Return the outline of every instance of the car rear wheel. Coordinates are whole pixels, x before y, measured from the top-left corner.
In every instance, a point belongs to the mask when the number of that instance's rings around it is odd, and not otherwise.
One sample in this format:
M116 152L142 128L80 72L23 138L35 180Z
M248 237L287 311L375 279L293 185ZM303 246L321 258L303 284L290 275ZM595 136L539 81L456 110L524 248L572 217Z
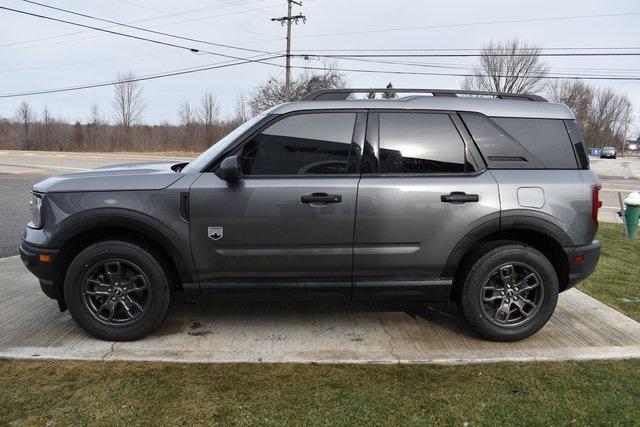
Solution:
M501 245L486 252L478 251L473 256L477 256L476 261L472 262L463 279L462 287L458 295L458 306L466 322L478 333L485 338L496 341L514 341L526 338L540 330L549 320L556 306L559 290L557 274L552 264L544 255L534 248L526 245L513 243Z
M170 299L170 287L167 275L156 257L146 248L127 242L114 240L93 244L82 250L71 263L67 271L64 286L65 301L72 316L79 325L93 336L104 340L125 341L138 339L147 335L161 323L167 312Z

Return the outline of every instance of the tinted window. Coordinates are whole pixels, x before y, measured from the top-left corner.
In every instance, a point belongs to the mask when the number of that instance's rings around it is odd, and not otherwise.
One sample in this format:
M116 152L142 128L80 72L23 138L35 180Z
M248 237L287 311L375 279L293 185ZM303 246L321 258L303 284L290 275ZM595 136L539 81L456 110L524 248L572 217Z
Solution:
M585 146L582 134L575 120L565 120L564 122L570 137L571 141L574 145L574 149L578 158L578 162L581 169L589 169L589 158Z
M350 172L349 166L356 152L352 152L351 142L357 113L315 113L290 116L276 122L244 145L240 153L244 175L288 175L311 174L340 174Z
M447 114L417 113L379 113L380 173L452 173L469 171L474 169L465 161L465 147L461 138Z
M548 119L510 118L493 118L494 121L525 147L543 164L545 168L556 169L576 169L577 165L573 148L566 129L562 120Z
M474 113L460 113L468 129L477 145L489 168L498 169L536 169L543 168L543 166L532 153L500 127L486 116Z

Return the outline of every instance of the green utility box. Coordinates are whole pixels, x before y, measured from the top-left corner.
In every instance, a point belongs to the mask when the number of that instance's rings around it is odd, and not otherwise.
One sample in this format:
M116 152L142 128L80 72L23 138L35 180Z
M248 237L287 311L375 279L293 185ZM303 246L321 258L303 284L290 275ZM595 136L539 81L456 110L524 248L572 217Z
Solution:
M628 236L631 238L636 238L638 231L638 227L640 219L640 192L633 192L624 200L625 206L625 223L627 228Z

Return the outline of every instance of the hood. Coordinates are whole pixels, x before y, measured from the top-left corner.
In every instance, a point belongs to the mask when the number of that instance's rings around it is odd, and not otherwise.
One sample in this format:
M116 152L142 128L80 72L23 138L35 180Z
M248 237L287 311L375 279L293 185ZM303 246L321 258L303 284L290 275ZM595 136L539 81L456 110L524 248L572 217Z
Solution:
M75 172L49 178L34 185L34 191L46 193L55 192L119 191L134 190L162 190L181 178L183 174L175 172L171 167L185 162L177 162L149 163L142 163L106 166L87 171Z

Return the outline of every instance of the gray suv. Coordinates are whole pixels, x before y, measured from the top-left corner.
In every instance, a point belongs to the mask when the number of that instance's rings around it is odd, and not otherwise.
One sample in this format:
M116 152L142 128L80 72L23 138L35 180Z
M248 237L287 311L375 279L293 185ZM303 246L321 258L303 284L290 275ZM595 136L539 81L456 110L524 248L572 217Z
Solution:
M298 102L279 105L240 126L190 163L153 163L105 167L46 179L33 187L32 221L27 225L20 251L24 263L39 279L42 290L92 335L107 340L135 340L148 334L162 322L174 292L194 287L208 298L252 300L328 299L392 301L455 301L462 317L478 334L490 340L509 341L526 338L545 325L555 309L558 295L592 273L599 259L600 243L593 240L598 226L599 182L589 165L582 138L572 112L565 105L553 104L537 96L434 90L394 90L405 95L391 100L353 98L384 88L317 91Z

